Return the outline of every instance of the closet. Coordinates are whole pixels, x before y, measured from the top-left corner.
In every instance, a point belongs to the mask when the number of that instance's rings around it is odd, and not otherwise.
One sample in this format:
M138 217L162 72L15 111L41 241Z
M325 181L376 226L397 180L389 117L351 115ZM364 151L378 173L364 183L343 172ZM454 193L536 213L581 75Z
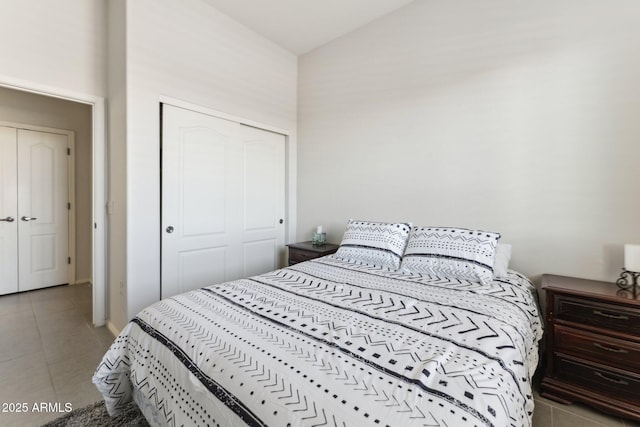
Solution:
M262 273L278 268L284 247L285 175L285 136L200 112L162 104L162 162L161 297L165 298L192 289Z
M39 131L3 125L0 129L0 295L69 283L69 252L69 164L70 146L73 140L73 132Z

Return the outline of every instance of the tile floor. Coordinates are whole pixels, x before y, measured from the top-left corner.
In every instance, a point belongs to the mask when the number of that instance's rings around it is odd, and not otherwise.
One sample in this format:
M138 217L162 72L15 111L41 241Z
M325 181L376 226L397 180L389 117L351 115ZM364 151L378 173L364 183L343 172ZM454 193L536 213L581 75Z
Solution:
M101 396L91 381L92 374L114 337L106 327L94 328L91 322L91 307L92 291L89 283L70 286L62 286L10 295L0 296L0 406L0 427L17 426L23 427L38 426L63 414L56 411L56 404L63 412L68 402L74 410L99 400ZM50 411L33 412L33 404L53 404ZM14 403L27 404L27 413L15 413Z
M67 402L75 409L100 400L101 396L91 382L92 373L113 339L112 335L105 327L93 328L91 324L91 286L87 285L64 286L0 297L0 404L27 403L28 412L20 414L0 412L0 427L16 426L23 427L38 426L62 414L53 412L32 412L33 404L48 403L57 404L63 408ZM537 393L533 427L640 427L640 423L623 420L603 414L581 405L562 405L544 398Z
M535 409L533 419L533 427L636 427L640 427L640 423L611 416L595 410L580 404L564 405L545 398L540 396L538 390L534 391Z

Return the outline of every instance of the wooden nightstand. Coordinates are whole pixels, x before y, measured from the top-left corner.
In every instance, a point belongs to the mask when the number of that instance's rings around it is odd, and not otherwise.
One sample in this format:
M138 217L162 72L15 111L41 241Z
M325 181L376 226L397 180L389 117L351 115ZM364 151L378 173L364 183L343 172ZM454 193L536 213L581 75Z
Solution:
M327 243L321 246L313 246L311 240L306 242L303 242L288 244L289 252L288 265L292 265L301 262L321 257L335 253L339 247L338 245Z
M635 299L612 283L552 275L543 275L542 288L546 293L546 353L547 368L542 383L542 395L562 403L583 402L609 413L640 421L640 299Z

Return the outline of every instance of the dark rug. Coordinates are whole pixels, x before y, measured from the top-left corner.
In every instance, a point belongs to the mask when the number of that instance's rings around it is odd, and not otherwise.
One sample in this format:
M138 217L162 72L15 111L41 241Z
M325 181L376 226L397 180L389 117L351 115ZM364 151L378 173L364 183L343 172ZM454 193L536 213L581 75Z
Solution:
M104 405L104 401L100 401L85 407L76 409L71 412L44 425L41 427L84 427L91 426L100 427L104 426L111 427L149 427L148 423L140 411L136 404L132 402L125 408L123 413L115 417L110 417Z

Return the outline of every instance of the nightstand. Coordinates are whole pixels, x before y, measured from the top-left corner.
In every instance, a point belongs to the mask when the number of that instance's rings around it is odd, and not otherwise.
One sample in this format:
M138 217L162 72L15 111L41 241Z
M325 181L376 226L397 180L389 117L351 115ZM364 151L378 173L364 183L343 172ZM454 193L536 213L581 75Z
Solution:
M321 246L313 246L311 240L306 242L303 242L288 244L289 252L288 265L293 265L297 263L321 257L335 253L339 247L338 245L327 243Z
M542 396L564 403L581 402L615 415L640 421L640 299L634 299L629 292L622 291L613 283L543 274L542 287L546 294L546 371L541 384Z

